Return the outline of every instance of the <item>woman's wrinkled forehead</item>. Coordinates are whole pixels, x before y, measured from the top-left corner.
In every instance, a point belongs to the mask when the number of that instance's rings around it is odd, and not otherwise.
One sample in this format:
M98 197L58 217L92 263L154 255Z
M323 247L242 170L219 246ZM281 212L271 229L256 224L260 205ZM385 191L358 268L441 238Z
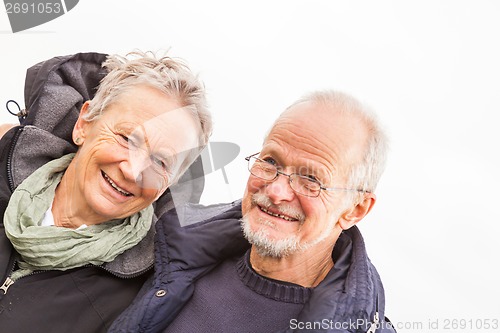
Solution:
M151 149L156 151L160 151L164 154L174 155L181 155L187 152L198 149L201 132L201 126L196 114L187 107L182 107L162 113L149 119L137 124L130 134L138 138ZM176 160L180 160L175 156L169 156Z

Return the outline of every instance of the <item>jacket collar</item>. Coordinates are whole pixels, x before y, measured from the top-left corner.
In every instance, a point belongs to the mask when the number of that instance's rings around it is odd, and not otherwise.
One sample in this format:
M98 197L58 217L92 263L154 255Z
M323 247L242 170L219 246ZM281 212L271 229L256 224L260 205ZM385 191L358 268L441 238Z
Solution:
M298 320L304 322L320 322L324 321L347 325L351 328L355 325L357 329L360 324L365 332L373 322L375 317L384 317L384 297L382 283L376 270L368 258L363 238L358 228L355 226L342 233L335 245L332 255L335 265L324 280L314 289L309 302L304 308Z

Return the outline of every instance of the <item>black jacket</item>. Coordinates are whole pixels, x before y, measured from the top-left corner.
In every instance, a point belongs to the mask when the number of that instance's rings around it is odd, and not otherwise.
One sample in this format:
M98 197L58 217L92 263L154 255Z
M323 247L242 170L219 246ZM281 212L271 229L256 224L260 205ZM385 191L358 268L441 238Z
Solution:
M28 176L40 166L51 160L76 151L77 147L73 144L71 133L83 102L92 98L101 79L106 73L101 66L107 55L95 53L83 53L74 55L54 58L36 65L29 69L26 76L25 95L26 112L20 115L20 125L8 131L0 141L0 287L0 332L30 333L37 332L83 333L106 332L113 320L130 304L145 281L153 272L154 253L153 249L154 227L138 245L117 257L113 262L97 267L91 265L66 271L41 271L22 278L9 286L3 283L13 270L18 255L5 235L3 223L3 216L13 190ZM169 191L162 196L155 206L155 218L173 207L173 196L177 203L188 201L198 202L203 186L203 177L176 186L174 197ZM185 177L197 178L190 174L202 175L201 161L196 161Z
M162 216L156 225L157 233L155 240L155 277L147 282L132 305L116 320L109 332L114 333L145 333L162 332L175 317L194 292L194 281L209 271L226 258L241 255L250 247L243 237L239 220L241 216L241 202L230 204L203 207L199 205L187 205L182 209L178 207ZM332 255L336 265L327 276L314 290L309 300L296 320L289 327L285 327L279 332L370 332L389 333L395 331L384 315L385 302L382 284L377 271L368 258L362 237L357 227L353 227L342 233L335 246ZM337 270L342 270L343 274L338 274ZM202 221L197 223L190 224L194 221Z

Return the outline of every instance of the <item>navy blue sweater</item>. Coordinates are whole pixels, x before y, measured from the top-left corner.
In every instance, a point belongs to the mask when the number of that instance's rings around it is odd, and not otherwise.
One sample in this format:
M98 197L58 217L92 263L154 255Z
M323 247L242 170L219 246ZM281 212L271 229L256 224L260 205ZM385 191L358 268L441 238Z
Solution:
M232 258L225 261L208 274L200 278L195 284L195 290L192 297L172 323L167 328L163 333L205 333L209 332L228 333L237 332L241 333L270 332L289 327L291 318L296 318L309 298L312 289L297 285L265 278L255 272L251 267L249 261L250 249L244 256Z

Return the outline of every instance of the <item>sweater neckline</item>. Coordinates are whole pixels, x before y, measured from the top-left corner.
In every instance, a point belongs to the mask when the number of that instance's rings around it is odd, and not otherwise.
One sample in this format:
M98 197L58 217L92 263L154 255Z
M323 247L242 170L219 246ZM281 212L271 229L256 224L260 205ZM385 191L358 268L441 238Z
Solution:
M295 284L271 279L261 276L251 267L249 259L250 257L250 249L237 261L236 268L241 281L250 289L258 294L271 299L282 302L300 304L304 304L308 301L312 291L312 288L303 287Z

